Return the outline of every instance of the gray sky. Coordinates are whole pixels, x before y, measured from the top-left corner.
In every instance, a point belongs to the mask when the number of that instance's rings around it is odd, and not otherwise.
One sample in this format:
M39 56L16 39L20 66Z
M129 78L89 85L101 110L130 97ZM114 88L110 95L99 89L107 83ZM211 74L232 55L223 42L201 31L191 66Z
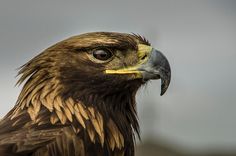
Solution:
M17 1L13 0L0 0L0 94L0 101L1 107L0 116L5 115L14 104L19 93L21 87L13 87L16 82L16 68L20 66L46 48L51 45L70 36L90 31L107 31L130 32L139 33L149 39L152 45L164 53L168 58L172 68L172 81L169 89L166 95L160 97L160 81L154 81L140 90L137 98L139 115L143 139L150 137L193 149L216 148L236 148L236 103L236 74L235 70L236 64L236 1L231 1L227 0L221 1L214 0L198 1L181 1L167 0L159 1L155 0L151 1L140 1L136 0L130 1L123 0L115 1L83 1L42 0L38 1L26 0Z

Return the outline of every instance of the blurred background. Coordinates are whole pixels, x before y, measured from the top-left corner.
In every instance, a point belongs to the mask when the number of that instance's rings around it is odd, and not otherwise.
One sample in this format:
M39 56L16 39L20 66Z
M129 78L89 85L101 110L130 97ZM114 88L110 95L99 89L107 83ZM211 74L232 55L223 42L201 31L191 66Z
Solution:
M38 1L26 0L17 1L13 0L0 0L0 114L1 118L12 108L20 91L21 87L14 87L16 80L17 68L46 48L59 41L74 35L94 31L111 31L137 33L144 36L158 49L166 55L172 67L172 81L168 91L164 96L160 97L160 81L153 81L139 91L137 99L142 141L137 142L137 155L162 156L197 155L236 155L236 39L236 0L200 0L196 1L182 0L156 0L150 1L130 0L108 1L48 0L42 0Z

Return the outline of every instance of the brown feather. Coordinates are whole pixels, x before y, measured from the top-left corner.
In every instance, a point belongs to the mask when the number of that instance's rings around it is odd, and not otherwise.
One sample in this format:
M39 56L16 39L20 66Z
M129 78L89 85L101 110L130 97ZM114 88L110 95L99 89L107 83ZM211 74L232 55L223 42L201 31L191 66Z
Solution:
M27 110L27 111L29 114L31 118L31 120L35 121L36 118L38 114L38 112L36 112L34 108L32 107L34 106L29 106Z
M63 125L66 123L67 119L63 112L59 111L55 110L57 111L55 111L59 119Z
M98 156L108 155L117 156L134 156L134 131L138 132L138 125L136 117L135 93L142 83L142 80L133 80L131 75L113 76L115 75L105 75L103 71L109 68L118 68L131 65L137 63L136 56L137 48L139 43L149 45L149 41L138 35L133 35L120 33L99 32L84 34L70 38L64 41L60 42L49 48L22 66L19 72L20 78L17 84L25 83L14 108L0 121L0 156L18 156L22 155L41 156L54 156L58 155L69 156L92 156L95 154ZM112 60L103 64L89 59L88 55L95 49L108 49L122 57L122 63L117 56Z
M83 128L86 128L85 123L80 113L80 111L79 113L76 109L75 116L77 120L81 125Z
M83 107L81 103L77 103L76 105L78 109L76 110L80 110L79 111L83 117L87 120L89 119L88 115L84 108L84 105Z
M50 121L53 125L59 121L59 120L58 116L54 113L50 116Z
M72 115L68 107L66 106L64 106L64 113L68 120L71 122L73 121Z
M86 126L88 127L86 129L91 141L91 142L95 143L95 132L91 124L89 122Z
M110 119L111 120L109 120L107 125L110 131L111 137L113 137L115 143L117 148L120 149L123 147L124 147L124 140L123 136L118 129L114 122Z
M72 114L74 114L74 102L72 98L68 98L70 99L67 99L66 104Z

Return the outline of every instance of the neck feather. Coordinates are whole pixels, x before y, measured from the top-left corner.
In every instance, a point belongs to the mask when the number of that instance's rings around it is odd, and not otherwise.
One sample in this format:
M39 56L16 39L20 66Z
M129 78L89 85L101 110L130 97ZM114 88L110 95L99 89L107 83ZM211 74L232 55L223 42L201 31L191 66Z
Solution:
M27 111L33 123L40 125L49 122L53 125L70 125L73 129L75 133L79 133L83 130L93 143L98 143L102 145L107 144L111 150L119 149L120 150L127 146L133 149L134 143L134 133L139 134L139 127L137 119L135 100L136 88L127 88L124 90L117 91L116 93L106 94L106 96L102 96L99 94L89 94L81 96L79 94L75 97L65 97L62 93L63 87L58 79L47 76L41 77L37 76L36 71L27 81L22 90L14 110L9 118L13 119L19 116L22 111Z

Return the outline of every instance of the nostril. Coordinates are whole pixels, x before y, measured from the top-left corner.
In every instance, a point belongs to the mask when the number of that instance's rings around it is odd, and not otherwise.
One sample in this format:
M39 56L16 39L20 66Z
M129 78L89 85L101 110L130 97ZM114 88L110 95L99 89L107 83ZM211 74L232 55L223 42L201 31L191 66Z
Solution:
M141 59L142 60L144 60L147 56L148 55L144 55Z

